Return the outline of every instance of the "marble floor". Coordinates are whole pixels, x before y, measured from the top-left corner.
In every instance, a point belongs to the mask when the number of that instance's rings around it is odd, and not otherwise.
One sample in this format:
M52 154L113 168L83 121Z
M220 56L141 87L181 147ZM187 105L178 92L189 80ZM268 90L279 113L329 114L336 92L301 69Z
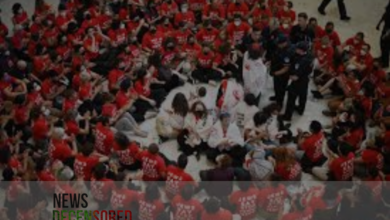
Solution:
M325 25L326 22L333 21L338 32L343 41L352 36L357 32L362 31L366 34L366 41L370 43L372 47L372 52L374 56L379 55L379 45L378 41L380 32L375 29L377 23L383 14L387 1L385 0L346 0L348 12L352 19L350 22L343 22L338 19L339 17L336 1L334 1L327 7L327 16L322 16L316 10L320 0L293 0L294 6L297 13L302 12L307 12L310 17L316 17L321 25ZM327 119L322 116L321 112L325 107L325 101L319 101L315 100L309 95L306 111L303 117L294 116L292 126L293 132L298 128L306 129L311 120L317 119L325 124L329 123ZM12 13L11 9L13 4L17 2L21 3L27 11L30 16L33 12L34 6L34 1L30 0L0 0L1 16L3 22L8 25L12 34L12 26L11 19ZM155 129L155 120L151 119L142 124L142 128L150 133L149 137L145 139L136 139L144 145L159 141ZM206 161L205 157L202 157L200 161L196 161L195 157L191 157L187 170L197 178L199 170L210 168L210 166ZM161 150L170 160L176 160L179 154L176 141L169 141L161 144ZM178 92L182 92L189 96L189 91L194 89L192 85L186 85L171 92L162 106L169 106L174 95ZM273 93L272 83L268 83L269 87L261 100L261 108L268 103L268 99ZM209 98L215 100L217 88L207 85ZM56 10L59 0L45 0L52 5Z

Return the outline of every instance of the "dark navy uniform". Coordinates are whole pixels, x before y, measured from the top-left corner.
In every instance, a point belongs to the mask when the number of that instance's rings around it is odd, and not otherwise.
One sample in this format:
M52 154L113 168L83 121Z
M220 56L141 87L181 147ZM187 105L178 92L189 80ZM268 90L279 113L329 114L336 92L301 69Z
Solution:
M287 89L289 78L290 77L289 70L294 55L294 51L290 44L288 42L284 42L285 39L281 39L278 43L285 43L287 44L283 47L278 47L278 48L273 54L271 60L271 67L270 72L274 79L275 100L279 105L279 106L283 107L284 99ZM286 68L287 68L287 71L280 75L273 75L277 72Z
M290 66L290 76L296 76L297 80L291 82L288 88L288 98L286 111L284 117L285 120L291 120L294 110L297 110L299 114L303 114L305 110L307 98L309 81L309 76L313 69L313 63L314 59L312 55L308 53L302 55L296 54ZM308 45L305 43L299 43L296 48L304 51L308 51ZM298 97L299 99L299 103L298 107L294 106Z

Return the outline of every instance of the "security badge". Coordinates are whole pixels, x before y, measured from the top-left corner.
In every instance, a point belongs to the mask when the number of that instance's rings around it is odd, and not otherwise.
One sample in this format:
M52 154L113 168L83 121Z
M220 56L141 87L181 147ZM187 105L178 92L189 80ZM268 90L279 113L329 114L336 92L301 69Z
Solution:
M296 70L299 69L300 65L298 62L296 65L295 63L295 68Z
M290 63L290 58L289 57L285 57L284 60L285 63Z

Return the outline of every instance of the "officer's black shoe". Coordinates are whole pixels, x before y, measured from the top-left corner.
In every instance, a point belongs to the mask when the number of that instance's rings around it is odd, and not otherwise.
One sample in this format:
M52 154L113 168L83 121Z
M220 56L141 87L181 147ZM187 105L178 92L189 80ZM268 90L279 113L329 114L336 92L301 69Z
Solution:
M314 90L311 91L315 99L323 99L324 98L322 94L318 91Z
M276 101L276 96L273 96L268 99L271 101Z
M322 9L318 8L318 11L320 14L325 16L326 14L326 12Z
M351 19L352 18L348 16L345 16L340 18L342 21L350 21Z
M304 112L302 112L304 111L300 109L299 106L295 106L294 110L301 116L302 116Z

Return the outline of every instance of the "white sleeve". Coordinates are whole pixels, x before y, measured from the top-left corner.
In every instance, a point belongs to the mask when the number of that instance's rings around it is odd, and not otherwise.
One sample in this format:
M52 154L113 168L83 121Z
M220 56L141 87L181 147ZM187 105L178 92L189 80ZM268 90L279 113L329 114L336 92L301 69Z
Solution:
M218 131L218 127L216 127L220 124L219 123L218 121L212 128L208 142L208 145L212 148L217 148L219 143L221 142L222 138L219 133Z
M239 145L242 146L244 145L244 140L238 127L236 124L231 124L229 128L229 138L230 138Z

